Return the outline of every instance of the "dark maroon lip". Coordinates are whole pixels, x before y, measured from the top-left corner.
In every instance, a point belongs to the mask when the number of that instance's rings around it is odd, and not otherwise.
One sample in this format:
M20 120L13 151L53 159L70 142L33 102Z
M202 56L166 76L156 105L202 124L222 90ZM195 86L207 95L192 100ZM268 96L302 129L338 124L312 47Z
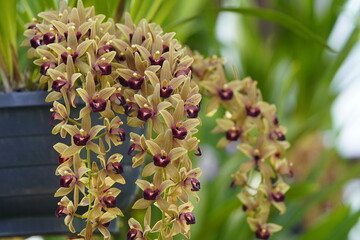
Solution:
M97 99L91 99L89 104L93 112L101 112L105 110L106 109L107 101L105 99L99 98L95 98Z
M153 156L154 165L160 167L165 167L169 164L171 160L169 156L162 156L162 154L158 153Z
M128 80L128 85L131 89L136 90L140 90L142 85L143 84L145 79L143 78L145 77L136 78L138 77L133 77Z
M196 223L195 215L193 213L189 212L185 213L182 214L185 220L187 225L194 224Z
M147 200L155 200L157 196L158 196L160 192L159 189L156 189L154 190L150 188L148 188L144 190L143 195L144 199Z
M245 107L247 115L253 117L255 117L259 116L259 115L261 112L260 108L255 106L256 107L253 107L248 105Z
M153 116L153 110L146 108L141 108L138 110L137 117L137 118L143 121L147 121L149 119Z
M161 87L160 90L160 96L163 98L169 98L171 95L174 89L173 88L171 85L169 85L165 87Z
M176 127L174 124L171 129L172 129L172 131L173 137L181 140L185 139L185 138L187 135L187 129L184 127Z
M88 135L84 136L79 133L77 134L76 134L73 136L74 144L78 146L85 146L87 143L90 137L90 135L86 134Z
M62 87L66 85L66 81L60 80L57 80L53 81L52 85L52 89L55 91L60 92Z
M232 90L230 89L219 89L218 92L218 94L222 100L230 100L232 99L234 94Z
M239 136L240 138L241 132L241 131L237 129L231 129L227 131L226 134L226 139L230 141L234 141L238 140Z

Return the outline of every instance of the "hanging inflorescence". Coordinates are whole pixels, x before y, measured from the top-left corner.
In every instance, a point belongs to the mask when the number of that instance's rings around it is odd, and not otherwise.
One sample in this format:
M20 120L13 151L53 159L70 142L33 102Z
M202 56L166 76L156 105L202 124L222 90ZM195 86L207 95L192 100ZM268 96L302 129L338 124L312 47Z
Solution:
M289 146L285 136L286 129L280 125L276 113L276 107L262 100L262 96L257 86L257 82L249 78L242 80L227 81L224 71L224 61L214 56L205 60L201 55L195 54L192 68L194 79L199 85L204 94L210 95L206 111L207 116L213 116L220 107L225 110L224 117L216 119L217 125L212 133L223 134L216 147L223 148L235 142L238 149L249 159L241 163L238 169L232 176L233 180L231 184L232 187L241 186L241 190L238 196L247 215L247 220L251 228L255 233L257 238L268 239L272 233L280 230L281 226L271 223L267 223L271 205L275 206L282 215L285 211L285 194L289 187L283 180L284 175L292 176L291 164L285 159L285 151Z

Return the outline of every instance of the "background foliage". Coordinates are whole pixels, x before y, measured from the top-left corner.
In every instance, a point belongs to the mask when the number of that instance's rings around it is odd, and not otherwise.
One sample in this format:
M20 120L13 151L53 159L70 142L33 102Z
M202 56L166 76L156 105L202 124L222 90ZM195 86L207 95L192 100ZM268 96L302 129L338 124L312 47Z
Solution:
M129 11L136 23L142 18L161 24L165 31L175 31L177 38L185 44L207 56L231 52L230 59L235 62L228 62L229 76L233 76L231 69L233 64L241 77L250 76L258 81L265 100L277 105L281 123L289 128L287 136L292 145L288 157L294 164L294 177L287 181L293 184L291 190L286 194L288 209L283 216L274 215L272 221L284 226L284 230L276 234L272 239L297 239L301 240L314 239L346 239L349 231L359 218L360 212L355 212L343 203L342 196L343 187L350 180L357 177L360 172L360 164L356 161L350 161L341 158L333 147L326 147L323 142L323 132L332 128L330 109L337 93L329 89L336 74L359 40L359 24L357 23L343 46L335 51L327 44L347 0L327 0L327 8L318 7L320 0L301 0L296 1L280 0L259 1L251 0L228 1L222 0L106 0L83 0L86 6L94 5L97 12L121 21L124 11ZM208 146L214 146L220 136L210 136L209 132L214 126L215 120L202 115L203 125L199 136L205 156L199 163L206 171L202 180L201 201L196 207L197 224L193 228L191 239L197 240L234 239L254 239L248 227L240 203L236 197L238 190L230 188L230 175L244 158L240 155L233 155L231 150L217 150ZM6 91L21 89L36 89L39 74L25 54L27 49L19 47L23 39L24 24L32 20L38 12L52 8L58 8L58 0L9 0L0 2L1 15L0 28L0 89ZM234 39L226 39L227 35L218 35L227 32L233 33ZM69 5L75 6L76 0L68 0ZM141 212L129 212L127 214L141 215ZM220 18L232 20L230 25ZM126 223L120 227L126 232ZM223 18L225 13L231 17Z

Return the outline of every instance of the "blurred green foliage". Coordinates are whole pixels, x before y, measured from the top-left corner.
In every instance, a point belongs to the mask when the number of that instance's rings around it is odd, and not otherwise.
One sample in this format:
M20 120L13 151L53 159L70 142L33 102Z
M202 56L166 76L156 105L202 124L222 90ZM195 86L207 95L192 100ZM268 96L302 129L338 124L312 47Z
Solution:
M299 1L277 0L262 1L248 0L231 1L219 0L94 0L83 0L86 6L94 5L97 12L120 21L125 11L129 11L136 23L143 18L161 24L166 31L173 31L177 33L176 37L185 44L207 56L220 53L224 46L217 37L216 33L219 14L230 13L237 14L237 23L217 27L222 28L236 27L232 30L239 35L230 47L239 64L237 68L241 77L250 76L258 81L265 100L277 105L281 123L288 127L288 138L292 145L289 156L290 161L294 162L295 178L287 180L293 185L287 196L288 211L280 217L275 211L271 221L284 225L284 230L276 234L273 239L294 239L305 240L346 239L349 231L359 218L360 212L353 212L341 202L342 187L350 180L358 176L360 171L360 164L342 159L334 149L329 149L324 146L320 134L332 126L330 111L332 103L336 97L336 93L330 91L330 85L339 69L359 40L359 25L355 26L350 36L342 47L335 52L327 42L347 1L343 0L327 0L327 7L319 11L316 7L321 0L303 0ZM238 239L254 239L247 225L240 203L236 197L238 190L230 188L230 175L245 158L239 154L232 155L224 150L219 150L216 154L219 166L214 180L202 181L201 201L196 207L197 224L192 228L192 240ZM35 88L39 75L26 55L26 49L19 46L23 39L24 24L45 9L58 8L58 0L9 0L0 2L2 13L0 24L0 89L10 91L19 87ZM203 145L214 146L219 136L208 135L215 121L202 115L203 125L199 135ZM128 212L127 217L130 213L141 217L141 212ZM68 0L69 5L75 6L76 0ZM120 230L126 232L126 221ZM233 7L229 7L229 3L234 2Z

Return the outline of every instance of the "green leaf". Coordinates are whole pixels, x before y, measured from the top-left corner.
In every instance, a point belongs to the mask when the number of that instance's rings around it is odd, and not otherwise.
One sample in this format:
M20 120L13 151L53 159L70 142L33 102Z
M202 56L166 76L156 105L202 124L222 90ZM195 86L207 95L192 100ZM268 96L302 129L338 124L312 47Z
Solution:
M283 13L276 11L267 9L257 8L222 8L218 11L225 11L234 12L246 15L251 15L263 19L275 22L287 28L302 37L306 39L311 40L321 45L329 50L334 52L320 36L313 32L306 26L300 22L289 16Z
M356 223L360 215L360 212L353 214L350 213L350 206L341 206L330 213L317 224L305 233L303 235L299 240L311 240L316 239L316 240L339 239L347 239L348 234L350 230Z

